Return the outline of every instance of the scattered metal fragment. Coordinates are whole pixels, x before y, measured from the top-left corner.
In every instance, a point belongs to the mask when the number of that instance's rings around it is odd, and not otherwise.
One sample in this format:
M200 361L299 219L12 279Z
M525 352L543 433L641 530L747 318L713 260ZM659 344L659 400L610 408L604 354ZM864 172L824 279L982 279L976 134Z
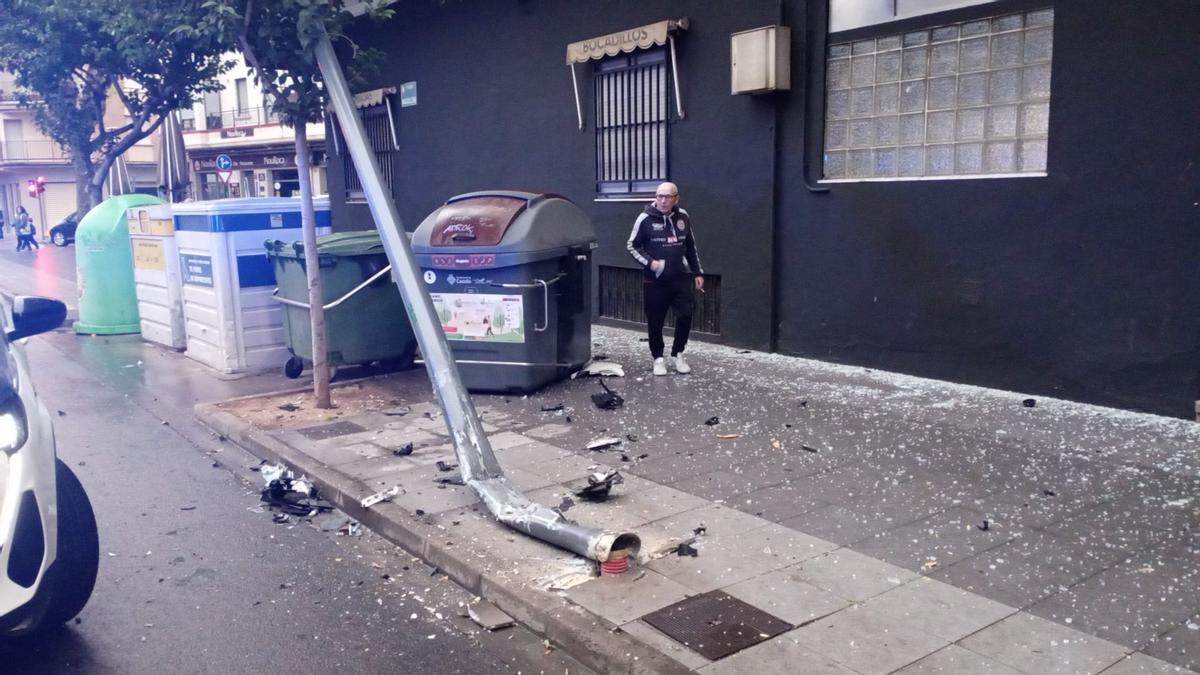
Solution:
M587 477L588 484L576 490L575 495L589 501L606 501L613 486L624 482L618 471L614 469L595 472Z
M541 409L542 412L558 412L564 410L564 403L556 403L558 404L542 406Z
M410 442L397 448L393 448L392 453L395 456L408 456L414 453L414 444Z
M698 557L698 550L689 543L687 542L683 542L678 545L675 551L676 555L680 557Z
M400 486L392 486L392 487L368 496L361 500L360 505L363 508L369 508L374 505L384 501L389 501L392 497L397 496L400 492Z
M287 403L282 405L278 406L278 409L287 412L292 412L296 411L300 409L300 407L291 403Z
M709 418L703 423L707 426L714 426L719 424L720 420L718 416L713 416Z
M612 410L623 406L625 400L620 395L609 388L602 378L598 381L605 391L592 394L591 398L593 402L599 409L606 410Z
M470 604L467 608L468 615L472 621L488 631L494 631L512 626L516 623L513 618L489 602L481 599Z
M446 461L442 460L438 460L436 463L436 468L441 472L449 472L454 470L458 468L458 464L447 463Z
M621 444L622 443L622 439L614 437L604 437L602 438L594 439L587 444L586 449L593 451L602 451Z
M1022 401L1022 405L1028 408L1032 408L1036 406L1036 400L1032 398L1027 398Z

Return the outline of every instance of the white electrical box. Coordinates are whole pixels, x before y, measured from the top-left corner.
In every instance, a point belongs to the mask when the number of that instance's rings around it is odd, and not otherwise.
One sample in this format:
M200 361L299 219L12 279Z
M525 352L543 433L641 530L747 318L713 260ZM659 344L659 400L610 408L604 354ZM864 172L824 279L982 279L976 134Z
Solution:
M790 89L790 27L773 25L734 33L731 37L731 93L735 95L761 93Z

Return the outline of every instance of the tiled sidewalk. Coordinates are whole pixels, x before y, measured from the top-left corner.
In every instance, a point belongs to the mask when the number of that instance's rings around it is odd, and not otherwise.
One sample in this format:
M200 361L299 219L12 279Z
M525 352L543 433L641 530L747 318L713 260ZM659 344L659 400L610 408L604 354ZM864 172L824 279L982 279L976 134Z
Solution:
M634 334L601 328L596 349L625 364L630 377L613 382L628 401L619 412L595 411L586 397L597 385L582 380L557 385L532 397L475 398L505 473L530 496L586 524L634 530L644 539L643 564L623 576L592 579L579 560L496 525L464 487L435 484L437 460L455 461L421 372L402 374L388 380L406 406L337 422L340 433L292 429L270 435L355 491L354 499L395 484L404 488L386 516L428 525L441 545L516 592L555 594L603 619L601 623L702 672L1160 673L1200 665L1196 494L1196 450L1200 436L1194 424L1046 400L1026 409L1017 395L702 345L693 349L696 375L656 379L643 372ZM714 662L666 636L642 617L713 590L724 592L794 626L778 636ZM608 503L563 502L597 462L620 468L627 479ZM605 454L582 449L594 437L635 437ZM690 540L698 556L661 555ZM417 449L410 457L393 457L392 448L412 441ZM562 402L564 411L544 413L541 407Z

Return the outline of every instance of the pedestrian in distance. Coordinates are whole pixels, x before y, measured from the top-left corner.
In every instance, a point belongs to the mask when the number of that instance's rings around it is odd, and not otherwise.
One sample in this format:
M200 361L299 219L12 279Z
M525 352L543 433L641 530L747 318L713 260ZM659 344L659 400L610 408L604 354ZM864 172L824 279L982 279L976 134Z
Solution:
M687 211L679 207L679 191L675 183L665 182L657 187L654 200L636 219L627 243L627 250L643 268L643 289L653 375L667 375L667 363L664 357L663 328L668 310L673 310L676 318L670 363L679 374L689 374L692 369L686 362L683 355L690 333L694 303L693 289L703 292L704 280L693 228Z
M6 224L4 211L0 210L0 241L4 238Z
M36 231L31 217L28 213L24 206L19 206L16 222L14 224L17 234L17 250L31 250L34 248L40 248L35 236Z

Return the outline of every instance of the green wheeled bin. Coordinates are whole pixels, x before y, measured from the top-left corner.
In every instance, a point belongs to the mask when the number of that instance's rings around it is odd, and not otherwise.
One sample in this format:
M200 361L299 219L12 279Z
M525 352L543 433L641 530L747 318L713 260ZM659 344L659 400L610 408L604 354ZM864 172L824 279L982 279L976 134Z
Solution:
M411 367L418 346L401 295L390 277L390 266L379 235L374 231L339 233L317 237L317 246L325 311L329 366L334 367L379 362L387 366L401 369ZM312 364L312 337L306 269L302 242L267 240L265 246L273 265L277 287L275 297L283 306L283 325L286 344L292 355L284 365L284 373L291 378L299 377L306 365Z

